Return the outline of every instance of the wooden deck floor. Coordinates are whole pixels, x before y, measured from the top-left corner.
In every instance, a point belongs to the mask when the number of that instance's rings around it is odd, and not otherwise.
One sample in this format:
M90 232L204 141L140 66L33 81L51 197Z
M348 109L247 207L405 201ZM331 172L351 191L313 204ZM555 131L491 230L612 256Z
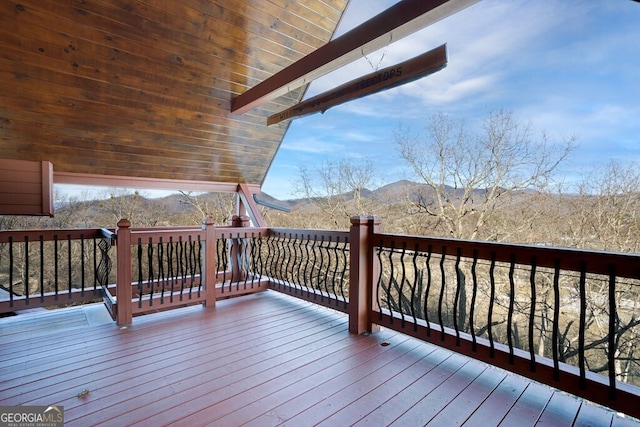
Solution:
M552 389L476 361L387 330L368 336L349 335L345 315L271 291L219 302L212 312L197 306L135 318L132 326L123 330L90 310L78 308L0 319L0 405L63 405L66 425L150 426L167 425L269 426L274 425L303 426L461 425L484 426L505 425L614 426L637 425L634 421Z

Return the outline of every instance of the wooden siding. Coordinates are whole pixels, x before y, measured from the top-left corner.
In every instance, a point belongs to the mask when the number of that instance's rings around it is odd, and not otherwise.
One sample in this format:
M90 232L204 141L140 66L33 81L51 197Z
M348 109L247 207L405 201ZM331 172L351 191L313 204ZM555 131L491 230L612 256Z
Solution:
M45 161L37 162L33 161L0 159L0 215L53 215L53 172L52 163Z
M634 421L534 382L443 349L388 330L371 335L349 335L346 316L269 290L258 294L220 301L213 310L195 306L141 317L126 330L75 308L0 319L0 405L63 405L66 425L182 425L186 426L217 425L327 425L464 425L480 426L503 425L616 426L639 425Z
M266 117L299 101L304 87L240 116L230 114L231 101L238 95L326 43L331 38L348 0L270 0L116 0L112 1L22 0L0 2L0 158L51 161L61 173L134 177L191 181L261 184L288 125L266 127Z

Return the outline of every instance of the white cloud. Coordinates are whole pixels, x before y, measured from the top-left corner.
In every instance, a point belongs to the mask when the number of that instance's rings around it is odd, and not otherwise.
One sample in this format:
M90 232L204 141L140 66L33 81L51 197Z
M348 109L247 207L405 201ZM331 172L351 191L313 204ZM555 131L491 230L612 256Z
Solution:
M408 59L447 42L450 63L444 70L409 84L332 108L325 114L297 120L289 130L279 155L312 156L316 155L346 156L367 154L376 156L380 169L391 170L394 166L392 131L401 123L415 126L432 111L443 110L474 121L494 108L512 109L517 117L558 138L577 134L579 146L572 161L577 165L586 165L590 162L605 162L612 158L640 159L640 78L640 28L637 24L640 11L638 3L628 0L564 0L560 1L482 0L477 4L413 35L388 46L313 82L308 96L329 90L341 84L373 71L372 65L383 68ZM353 25L396 2L380 0L351 0L346 21Z
M337 147L333 144L329 143L322 139L318 138L307 138L295 140L288 139L287 142L282 144L281 150L284 150L302 153L319 154L335 152Z

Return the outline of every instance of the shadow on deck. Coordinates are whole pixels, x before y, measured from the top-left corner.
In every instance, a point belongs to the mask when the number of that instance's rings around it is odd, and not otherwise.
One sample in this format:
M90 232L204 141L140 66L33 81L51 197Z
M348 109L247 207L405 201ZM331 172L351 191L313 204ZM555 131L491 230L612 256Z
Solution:
M0 320L0 405L63 405L66 425L256 425L361 425L366 426L391 425L532 425L619 426L639 424L614 412L492 366L386 329L372 335L349 335L346 315L272 291L265 292L217 302L215 311L195 306L138 317L130 327L119 329L97 305L19 315Z

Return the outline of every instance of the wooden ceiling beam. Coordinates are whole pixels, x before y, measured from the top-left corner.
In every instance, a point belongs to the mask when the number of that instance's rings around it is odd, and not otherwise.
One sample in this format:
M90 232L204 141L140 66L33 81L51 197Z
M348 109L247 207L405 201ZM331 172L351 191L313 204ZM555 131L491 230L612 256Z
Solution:
M287 67L235 98L232 104L231 113L242 114L262 104L285 94L294 89L310 82L361 57L430 25L476 3L481 0L403 0L341 36L331 41Z
M56 171L54 166L53 177L54 184L65 184L87 186L96 186L126 188L147 189L177 191L220 192L225 193L236 193L239 187L239 183L186 180L164 179L141 177L108 175L79 173ZM245 191L249 194L261 194L260 185L256 184L243 184Z

